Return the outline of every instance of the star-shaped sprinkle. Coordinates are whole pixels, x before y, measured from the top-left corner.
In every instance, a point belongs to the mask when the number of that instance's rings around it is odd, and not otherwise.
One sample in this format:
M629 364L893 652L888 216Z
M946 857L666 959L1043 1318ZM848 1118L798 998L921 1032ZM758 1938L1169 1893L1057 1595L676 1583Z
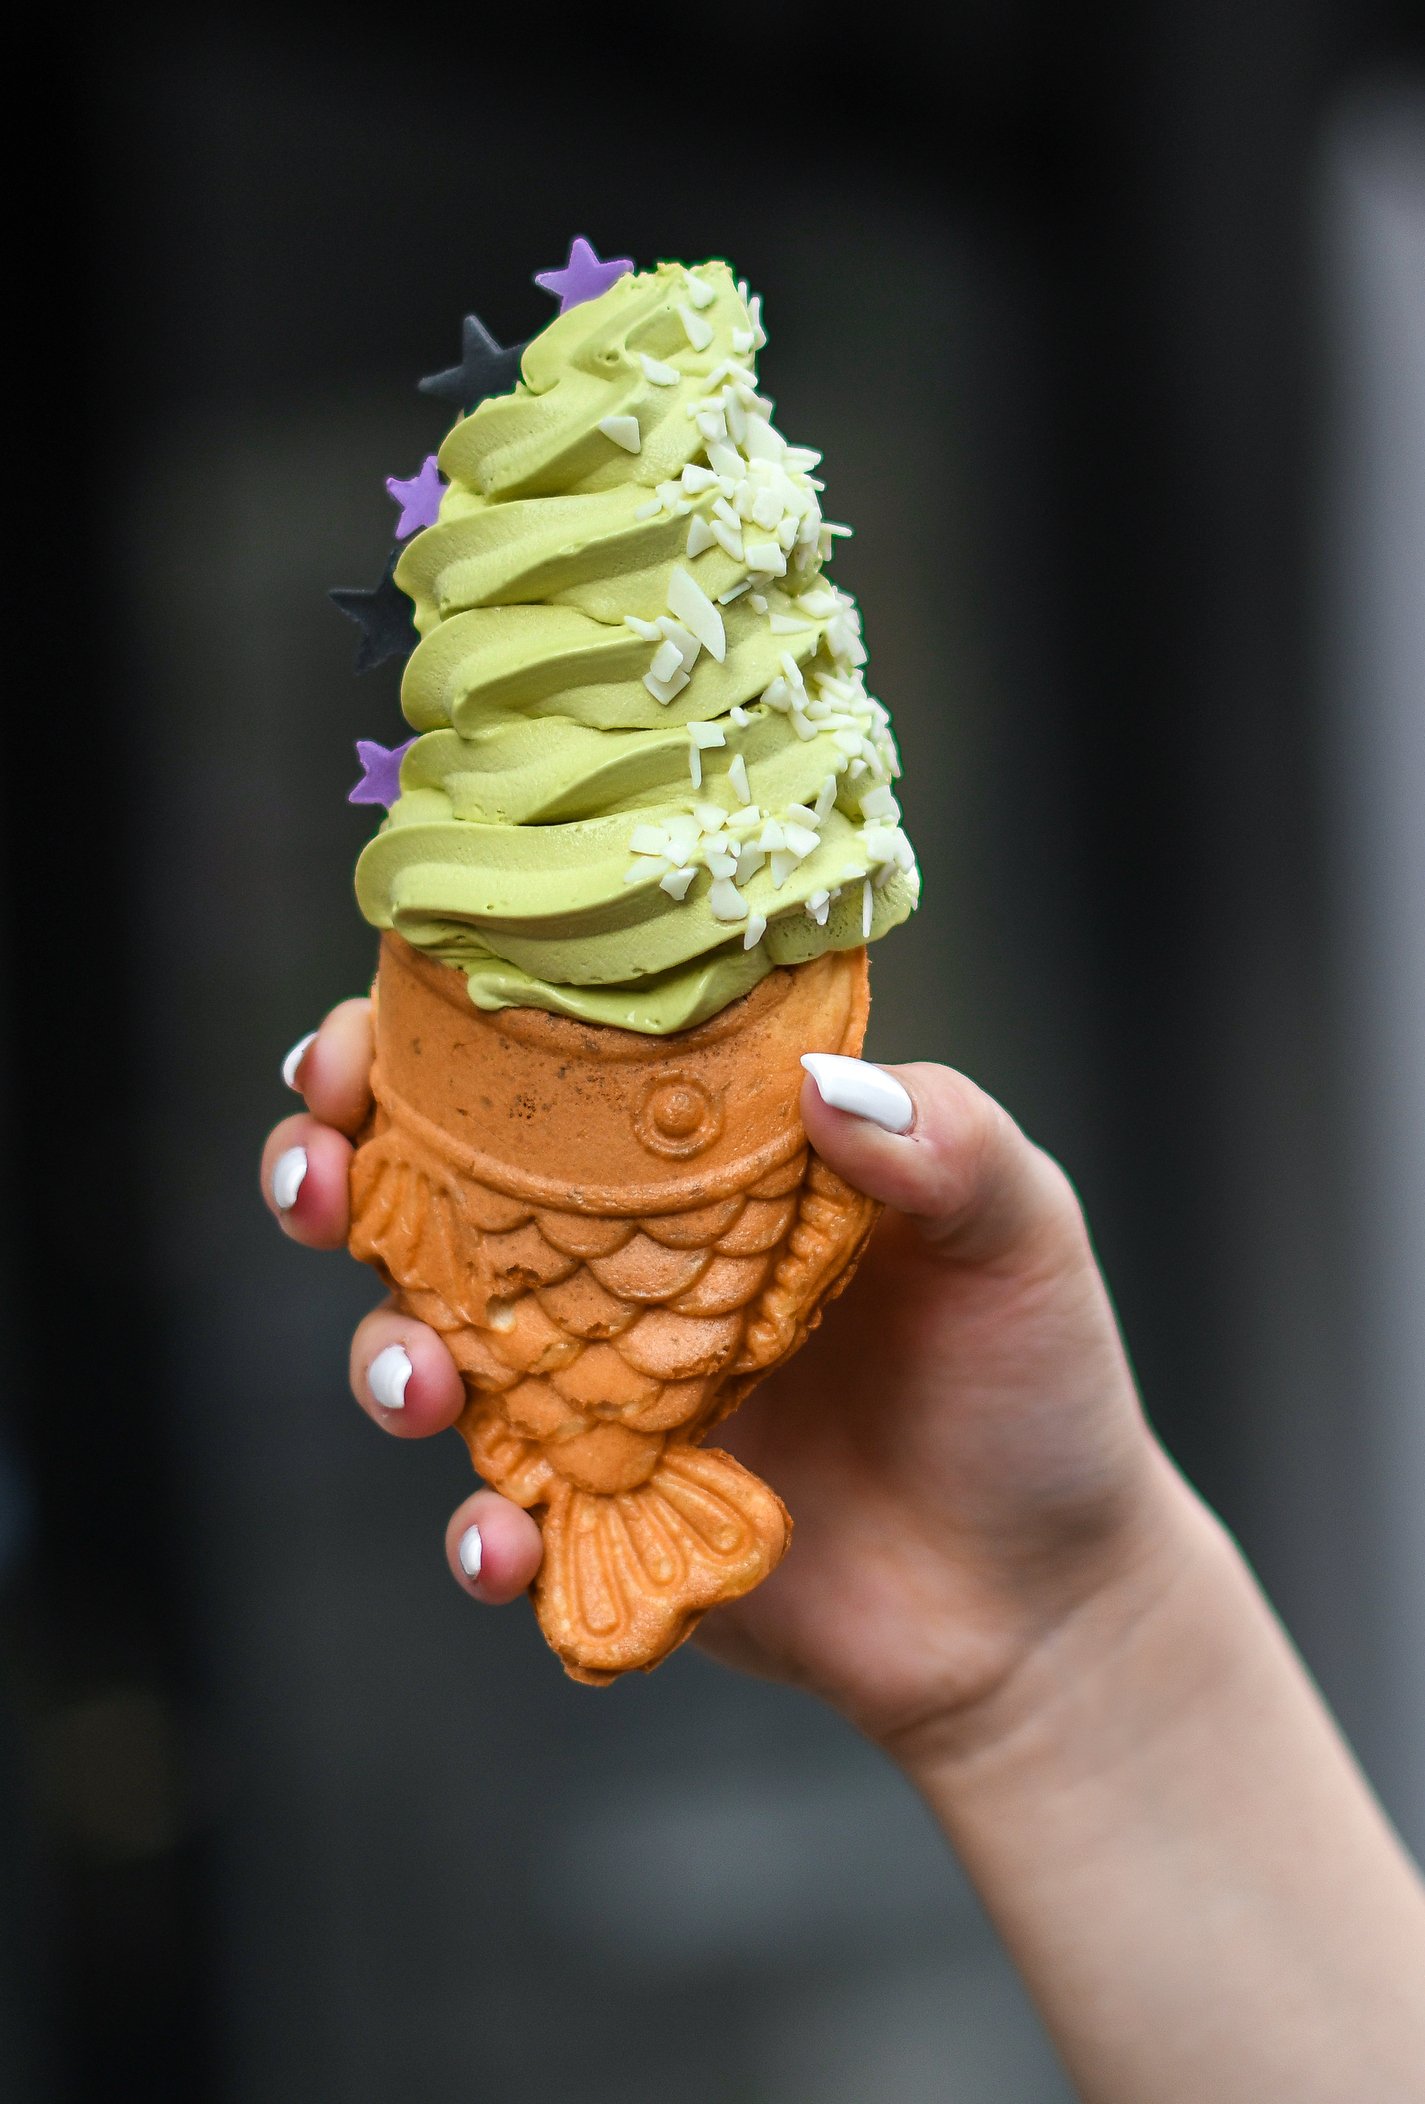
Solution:
M372 589L335 588L328 595L342 613L357 624L362 631L357 650L355 670L361 674L392 657L409 655L417 640L411 599L396 585L393 574L399 550L393 550L380 583Z
M352 804L380 805L389 809L400 796L400 767L404 756L417 740L413 738L390 750L375 741L356 740L357 759L363 770L362 778L349 793L347 801Z
M415 532L433 525L436 521L445 487L439 473L437 455L430 455L424 461L416 476L407 479L388 478L385 486L391 497L401 508L395 531L397 540L403 540Z
M418 383L422 393L453 402L463 411L468 411L487 396L508 392L520 377L520 360L524 344L501 348L476 315L468 314L462 323L462 357L459 365L423 379Z
M634 265L630 259L600 260L592 246L583 236L572 240L567 262L563 268L535 274L534 283L559 298L561 314L576 306L599 296L621 277L633 271Z

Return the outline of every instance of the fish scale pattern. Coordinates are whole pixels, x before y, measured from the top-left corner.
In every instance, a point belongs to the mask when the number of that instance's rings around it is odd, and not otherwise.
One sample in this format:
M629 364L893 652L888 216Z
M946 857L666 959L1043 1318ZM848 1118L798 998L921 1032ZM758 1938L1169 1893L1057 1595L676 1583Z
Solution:
M384 1274L411 1312L444 1335L470 1397L460 1426L478 1470L501 1493L543 1514L546 1556L534 1596L545 1632L575 1677L600 1682L633 1663L654 1664L713 1603L755 1585L781 1556L790 1524L776 1496L731 1457L696 1443L806 1337L824 1302L846 1279L877 1212L802 1145L770 1173L754 1174L745 1189L694 1208L637 1217L551 1208L480 1183L399 1120L388 1100L352 1163L352 1252Z

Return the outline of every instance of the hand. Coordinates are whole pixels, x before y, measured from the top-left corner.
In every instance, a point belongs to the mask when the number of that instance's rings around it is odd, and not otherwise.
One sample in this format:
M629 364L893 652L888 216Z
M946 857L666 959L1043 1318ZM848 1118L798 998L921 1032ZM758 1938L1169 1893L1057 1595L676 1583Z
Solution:
M842 1176L889 1206L856 1279L801 1354L757 1389L717 1437L776 1487L795 1515L795 1547L769 1581L701 1624L707 1648L739 1665L813 1688L883 1743L900 1744L982 1709L1087 1600L1173 1538L1165 1517L1178 1483L1147 1431L1077 1201L1064 1174L971 1082L939 1066L895 1069L915 1104L914 1126L901 1135L829 1106L809 1078L801 1107L813 1146ZM370 1003L352 1000L338 1008L287 1063L311 1110L275 1129L263 1155L263 1188L286 1233L312 1247L338 1248L347 1238L350 1141L369 1111ZM359 1325L351 1352L351 1387L368 1414L397 1437L423 1437L453 1425L465 1402L460 1378L438 1334L387 1304ZM540 1533L530 1516L489 1490L465 1500L447 1528L447 1555L456 1579L478 1599L501 1603L524 1591L539 1567Z

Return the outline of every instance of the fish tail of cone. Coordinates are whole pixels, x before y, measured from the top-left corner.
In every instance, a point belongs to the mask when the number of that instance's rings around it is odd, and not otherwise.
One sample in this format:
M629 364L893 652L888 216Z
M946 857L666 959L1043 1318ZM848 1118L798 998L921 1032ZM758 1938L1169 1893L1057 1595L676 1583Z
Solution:
M602 1685L630 1669L650 1670L687 1639L708 1609L743 1596L774 1570L790 1540L792 1520L776 1492L721 1450L670 1443L649 1480L634 1490L606 1495L562 1484L544 1511L544 1558L533 1588L534 1605L544 1636L572 1678Z
M850 1278L880 1211L810 1152L799 1114L802 1050L860 1051L870 1007L866 951L833 953L775 974L703 1027L662 1039L525 1009L488 1015L471 1004L462 974L387 936L378 973L376 1112L353 1161L351 1252L380 1270L404 1308L446 1335L470 1397L460 1428L482 1477L534 1513L545 1533L545 1562L532 1590L541 1629L570 1676L594 1685L660 1663L714 1606L744 1595L769 1574L785 1551L792 1522L776 1493L729 1456L696 1443L795 1350ZM569 1311L588 1273L627 1301L605 1343ZM679 1286L679 1265L709 1282L744 1268L755 1283L730 1311L706 1285ZM752 1220L774 1222L775 1238L749 1230Z

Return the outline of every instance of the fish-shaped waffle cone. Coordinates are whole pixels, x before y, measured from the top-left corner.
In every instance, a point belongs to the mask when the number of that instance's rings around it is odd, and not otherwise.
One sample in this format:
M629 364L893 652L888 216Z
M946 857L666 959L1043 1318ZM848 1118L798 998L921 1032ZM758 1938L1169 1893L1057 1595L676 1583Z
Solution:
M699 1442L804 1340L826 1302L847 1282L879 1211L810 1152L798 1110L803 1051L859 1052L870 1006L865 948L774 971L751 992L696 1029L661 1038L523 1008L484 1013L471 1003L463 974L385 935L376 988L375 1114L351 1165L352 1253L379 1269L409 1312L444 1335L469 1394L459 1426L480 1475L542 1521L545 1553L533 1596L543 1633L573 1678L596 1684L661 1661L713 1605L744 1595L775 1567L789 1541L791 1521L777 1494L728 1455Z

